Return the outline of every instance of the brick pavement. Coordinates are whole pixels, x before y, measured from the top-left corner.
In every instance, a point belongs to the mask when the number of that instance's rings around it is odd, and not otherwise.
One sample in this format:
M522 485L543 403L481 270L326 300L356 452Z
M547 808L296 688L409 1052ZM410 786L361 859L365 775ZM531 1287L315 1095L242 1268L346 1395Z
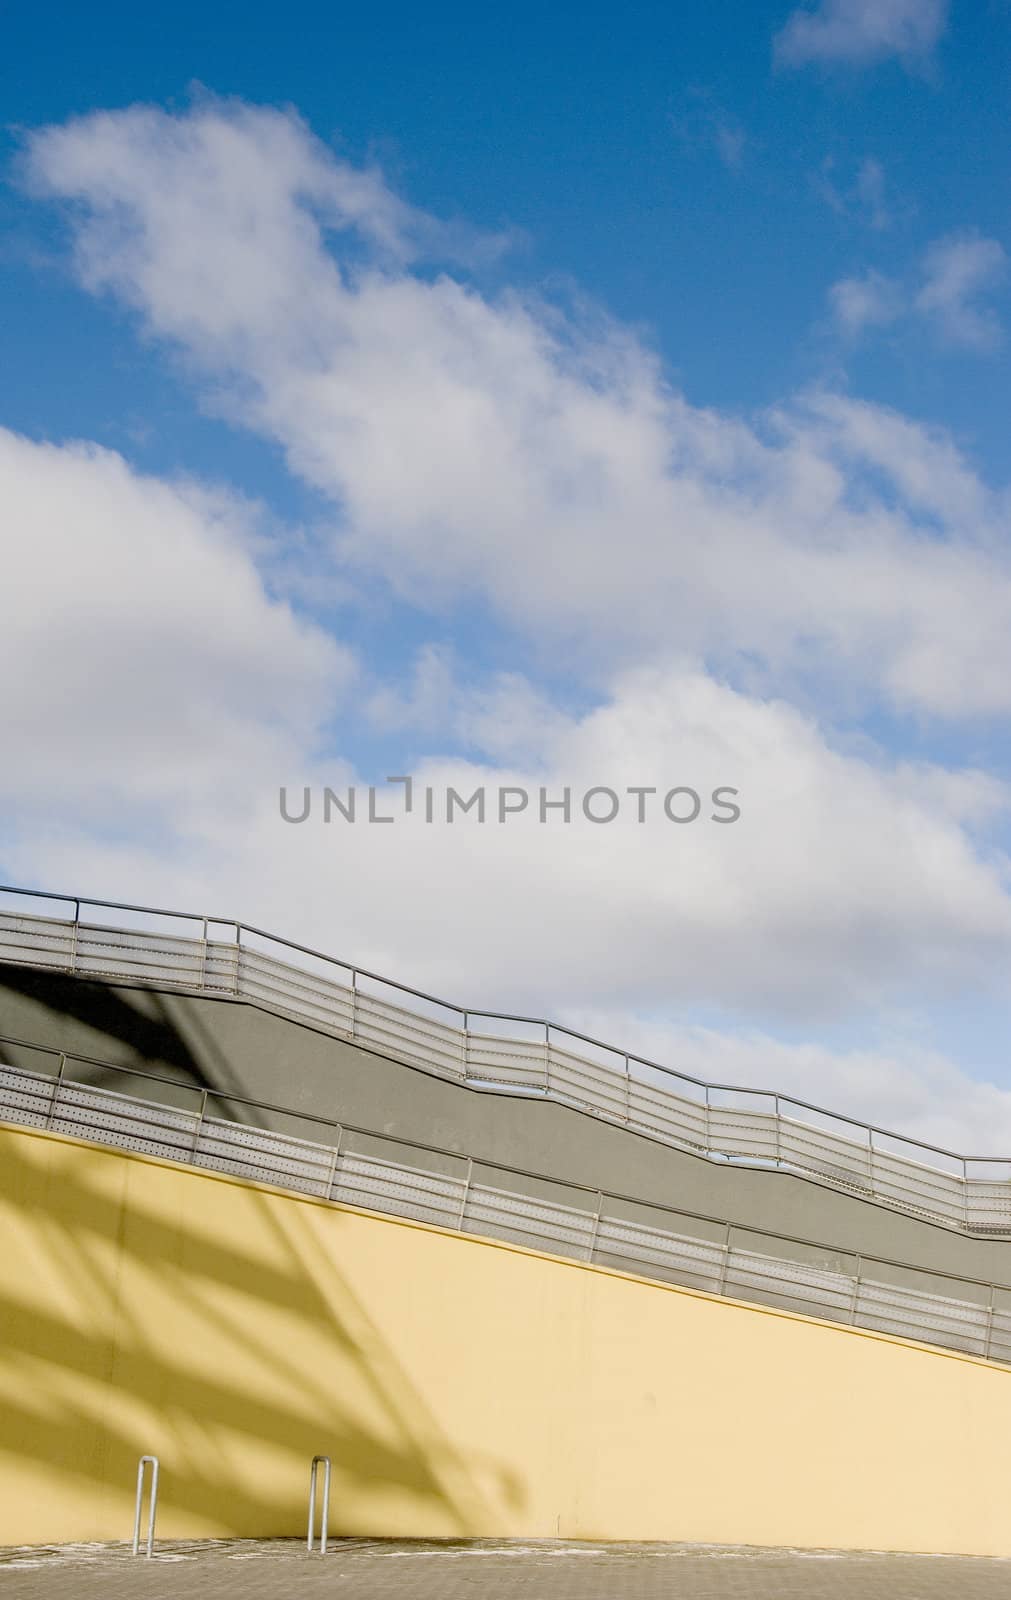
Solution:
M667 1545L570 1545L562 1543L506 1544L490 1541L447 1543L339 1540L324 1558L309 1556L296 1541L163 1544L152 1561L132 1557L124 1546L84 1546L0 1551L0 1598L43 1600L65 1596L80 1600L261 1600L584 1600L842 1600L980 1600L1011 1594L1011 1560L991 1561L956 1557L785 1551Z

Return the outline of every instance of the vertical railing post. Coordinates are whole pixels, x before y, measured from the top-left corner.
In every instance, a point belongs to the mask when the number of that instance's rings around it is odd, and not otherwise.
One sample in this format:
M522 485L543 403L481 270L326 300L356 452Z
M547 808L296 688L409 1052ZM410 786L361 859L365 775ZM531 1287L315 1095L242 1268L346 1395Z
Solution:
M995 1286L990 1283L987 1313L984 1346L984 1359L991 1359L993 1326L995 1303Z
M874 1130L869 1125L868 1130L868 1184L869 1190L872 1195L876 1193L875 1182L875 1170L874 1157L875 1153L874 1138Z
M774 1097L775 1137L775 1165L778 1170L781 1165L781 1120L780 1097L777 1092Z
M47 1129L52 1129L63 1085L66 1062L66 1054L61 1052L59 1056L58 1074L54 1083L46 1123Z
M967 1158L963 1156L962 1161L963 1214L963 1223L965 1231L969 1232L970 1224L969 1185L967 1163Z
M626 1125L631 1125L631 1083L630 1060L629 1056L627 1052L624 1058L625 1072L625 1121Z
M550 1096L550 1023L545 1022L544 1027L544 1052L545 1056L544 1071L544 1092L546 1096Z
M241 988L240 981L241 939L241 924L235 923L235 945L236 951L234 981L234 992L238 997Z
M71 973L75 972L77 968L78 945L80 918L80 899L74 899L75 911L72 933L70 968Z
M855 1325L859 1304L860 1287L862 1266L862 1256L858 1254L855 1258L853 1288L850 1310L850 1323Z
M308 1519L307 1550L311 1553L314 1548L316 1512L317 1468L322 1464L324 1469L319 1550L321 1554L325 1554L327 1549L331 1466L330 1456L317 1455L312 1458L310 1477L310 1485Z
M354 1041L357 1031L357 1013L358 991L357 982L358 974L356 969L352 969L351 978L351 1009L349 1038Z
M200 1101L195 1128L193 1133L192 1148L192 1155L197 1156L205 1116L208 1097L208 1091L206 1087L201 1090Z
M705 1154L712 1155L710 1085L705 1084L705 1100L704 1105L705 1111L704 1122Z
M587 1257L587 1262L592 1263L594 1257L603 1207L603 1192L598 1190L598 1205L594 1216Z
M342 1125L337 1125L337 1138L332 1153L329 1168L326 1197L328 1200L333 1198L336 1181L337 1169L340 1153L341 1140L343 1131Z
M469 1078L469 1012L465 1010L462 1014L462 1024L463 1028L462 1039L463 1073L464 1082Z
M464 1232L466 1209L473 1172L473 1158L468 1156L466 1174L462 1191L460 1209L457 1224L458 1231Z
M159 1465L158 1457L153 1455L144 1455L139 1458L137 1477L135 1516L132 1549L133 1556L139 1555L145 1467L150 1464L152 1470L145 1554L147 1558L152 1557L157 1506Z
M199 987L202 992L207 986L208 929L208 919L206 915L202 920L202 931Z
M729 1265L731 1242L732 1224L728 1221L725 1225L724 1239L722 1247L723 1255L717 1293L723 1297L726 1293L726 1287Z

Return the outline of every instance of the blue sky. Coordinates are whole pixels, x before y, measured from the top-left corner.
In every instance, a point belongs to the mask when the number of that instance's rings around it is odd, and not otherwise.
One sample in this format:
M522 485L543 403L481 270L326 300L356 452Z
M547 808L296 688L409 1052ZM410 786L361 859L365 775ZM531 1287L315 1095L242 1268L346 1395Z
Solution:
M537 1004L649 1045L703 1075L769 1080L952 1141L1011 1127L1004 979L1011 948L1006 724L1011 707L1011 560L1005 438L1011 289L1006 118L1011 19L1003 0L825 0L787 4L478 11L176 6L169 22L131 6L8 14L0 83L7 124L0 215L0 430L4 430L12 666L34 685L7 703L6 877L128 899L197 900L483 1003ZM332 834L287 829L276 814L279 783L374 782L408 769L445 781L737 783L745 801L736 832L530 827Z
M356 160L378 157L396 185L422 208L521 235L505 269L511 281L569 280L646 333L696 404L746 409L767 404L843 362L849 383L862 394L951 426L988 470L1000 474L1008 397L1008 365L938 348L916 325L845 351L825 330L828 285L870 267L901 276L934 237L968 227L1000 240L1005 231L1010 180L1005 111L1011 42L1006 5L954 6L937 52L908 71L895 57L868 68L839 63L800 70L774 67L771 43L790 11L781 4L733 5L643 6L582 8L577 26L570 12L523 5L489 17L468 6L388 10L373 20L361 11L294 3L279 28L276 7L239 6L174 8L171 28L135 6L110 4L99 27L87 10L65 7L55 59L37 11L12 7L1 77L9 150L16 150L19 129L137 100L183 105L193 83L252 101L294 105L319 135ZM82 425L94 398L79 385L93 352L109 352L110 320L35 278L30 259L18 273L18 242L37 241L42 223L8 196L5 305L17 305L11 335L30 344L33 359L8 368L6 402L34 427ZM122 427L129 406L176 404L126 335L108 383L108 428ZM883 168L886 225L874 228L855 192L861 167L870 159ZM720 129L741 140L736 166L720 155ZM190 463L200 443L187 439L179 450ZM222 440L204 445L219 460Z

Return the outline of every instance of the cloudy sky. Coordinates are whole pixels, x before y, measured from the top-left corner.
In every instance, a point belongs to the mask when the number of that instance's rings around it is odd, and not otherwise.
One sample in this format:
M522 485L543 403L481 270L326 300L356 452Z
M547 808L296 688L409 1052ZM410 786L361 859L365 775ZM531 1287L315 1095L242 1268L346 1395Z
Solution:
M170 24L116 0L100 9L66 8L55 60L42 11L12 7L0 79L7 121L0 221L0 473L4 590L0 869L6 882L238 916L471 1004L544 1012L707 1077L776 1086L971 1152L1011 1154L1009 802L1011 798L1011 508L1006 463L1011 309L1005 111L1011 16L1002 0L765 0L582 10L406 8L366 15L296 0L286 7L178 4ZM325 786L397 816L392 825L321 817ZM489 810L446 821L444 794L481 787ZM586 817L581 798L595 787L622 797L613 823ZM699 792L694 821L670 821L661 802L672 787ZM715 821L711 793L737 790L738 820ZM318 801L303 824L281 818L281 786L297 815L306 786ZM528 808L498 820L501 787L530 794Z

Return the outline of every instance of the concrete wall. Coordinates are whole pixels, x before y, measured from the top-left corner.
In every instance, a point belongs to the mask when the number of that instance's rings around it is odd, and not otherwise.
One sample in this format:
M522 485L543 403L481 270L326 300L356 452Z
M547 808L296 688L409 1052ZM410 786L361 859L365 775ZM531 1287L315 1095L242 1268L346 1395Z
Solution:
M302 1532L309 1457L323 1451L334 1458L333 1529L372 1535L503 1535L692 1540L1011 1555L1011 1371L908 1344L294 1197L40 1133L0 1130L0 1544L129 1536L135 1463L141 1451L161 1456L163 1536L293 1535Z
M384 1059L247 1004L101 983L31 969L0 966L0 1033L167 1074L181 1083L209 1087L218 1097L218 1110L275 1125L307 1138L321 1135L299 1119L252 1114L226 1102L228 1094L241 1094L332 1117L404 1139L414 1139L653 1203L681 1207L753 1229L823 1241L828 1250L783 1252L849 1271L855 1255L884 1256L918 1269L916 1276L875 1268L875 1276L940 1294L962 1293L938 1275L944 1271L1011 1285L1011 1242L979 1240L785 1173L728 1167L678 1151L553 1103L479 1091L439 1080L417 1069ZM138 1094L150 1093L141 1080L74 1069L75 1073ZM6 1048L7 1055L31 1066L31 1054ZM720 1228L698 1225L700 1235L721 1238ZM965 1298L986 1298L984 1291L966 1291Z

